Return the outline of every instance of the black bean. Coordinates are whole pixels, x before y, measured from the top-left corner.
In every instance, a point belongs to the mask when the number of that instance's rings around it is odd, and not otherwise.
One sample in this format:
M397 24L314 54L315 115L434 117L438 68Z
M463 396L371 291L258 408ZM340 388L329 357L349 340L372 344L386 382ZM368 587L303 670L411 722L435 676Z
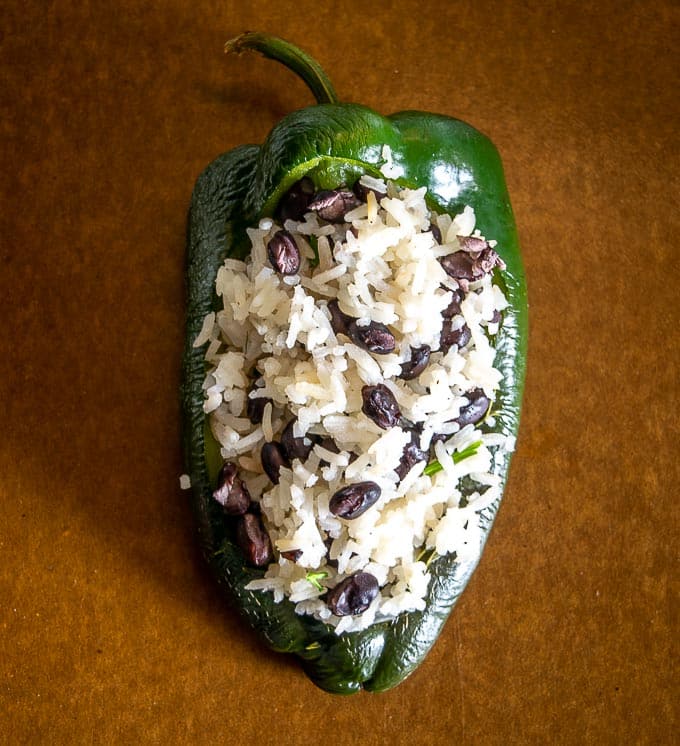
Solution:
M330 512L339 517L347 519L354 519L361 515L373 505L377 502L381 494L381 488L374 482L370 481L366 481L349 485L335 492L329 502L329 508Z
M442 331L440 337L440 349L445 354L454 346L461 348L465 346L471 339L471 333L469 327L465 324L459 328L453 328L451 319L445 319L442 326Z
M281 445L288 460L291 461L296 458L303 462L307 460L314 444L313 440L309 435L304 437L295 437L293 431L296 420L292 419L285 427L281 435Z
M497 309L495 309L491 319L486 323L489 324L500 324L502 320L502 312Z
M260 503L254 501L251 502L247 512L253 514L257 516L261 516L262 512Z
M371 604L378 594L379 588L377 579L369 573L360 572L342 581L328 592L326 599L327 606L335 616L358 615L365 611Z
M231 515L240 515L246 512L250 504L251 500L248 490L245 484L237 475L237 466L232 462L226 462L219 473L217 489L213 493L213 498L222 505L226 514Z
M425 369L429 363L431 349L427 344L417 348L411 347L411 356L410 360L402 364L399 377L405 380L411 380L417 378Z
M432 234L437 244L442 244L442 236L441 231L435 223L431 223L429 229Z
M327 536L324 541L326 548L327 553L325 560L326 564L337 569L338 565L338 559L330 559L330 552L333 542L333 537Z
M395 470L401 482L415 464L421 461L427 460L428 454L420 449L419 444L420 434L415 430L411 430L411 439L404 448L399 466Z
M459 314L461 311L461 303L465 296L465 294L461 288L452 289L452 299L447 308L442 311L442 316L447 319Z
M236 541L243 552L249 564L259 567L267 565L271 560L273 554L269 537L263 526L260 518L252 513L247 513L239 517L236 528Z
M299 269L301 260L299 250L291 233L285 230L278 230L267 244L267 251L269 260L275 271L283 275L293 275L297 273Z
M339 223L344 221L345 214L351 210L359 206L360 202L354 194L350 191L342 189L336 189L334 190L324 190L317 193L309 205L308 209L316 212L323 219L332 223Z
M506 266L505 263L494 249L488 247L481 252L476 261L480 272L484 274L491 272L496 266L504 270Z
M271 399L263 397L255 398L248 397L246 411L248 417L253 424L259 424L262 422L264 411L266 404L272 401Z
M258 378L253 384L249 390L246 406L246 413L248 417L253 424L260 424L263 418L264 410L267 404L272 402L271 398L264 397L252 398L249 394L257 390L261 387L257 385L263 380Z
M489 246L485 240L475 236L456 236L460 247L463 251L473 253L480 253Z
M288 219L299 221L303 218L314 195L314 185L312 181L309 177L304 177L295 183L281 199L279 203L275 214L276 218L282 222Z
M331 316L331 326L336 334L344 334L349 336L348 329L349 325L356 320L354 318L341 311L337 299L333 299L328 302L327 306Z
M363 401L362 412L374 422L382 429L388 429L398 424L401 419L401 412L394 396L390 389L383 384L370 385L372 386L367 385L362 388L362 395Z
M447 274L456 279L474 280L478 276L475 272L475 260L470 254L464 251L458 251L439 258L439 262Z
M296 562L302 555L302 550L297 549L295 550L291 550L280 552L281 556L288 560L292 562Z
M505 268L505 264L496 251L490 247L486 241L477 237L459 237L458 238L462 250L447 255L439 259L440 263L448 275L456 279L462 279L470 281L475 280L492 271L494 267Z
M384 324L372 321L368 325L360 326L353 320L348 327L348 334L354 343L358 346L375 354L388 354L394 350L396 345L396 341L394 336L387 328Z
M261 461L264 470L274 485L279 483L279 478L280 468L283 466L289 467L289 463L284 450L280 443L274 441L263 444L261 451Z
M333 439L329 437L325 437L318 443L322 448L332 453L339 454L340 450L337 445Z
M356 197L362 202L367 202L368 198L368 194L372 192L375 196L378 205L382 199L386 197L386 193L366 186L358 179L353 186L353 191Z
M477 388L470 391L465 394L470 403L461 408L459 415L455 420L461 428L469 424L474 424L480 421L485 415L489 409L490 401L482 389Z

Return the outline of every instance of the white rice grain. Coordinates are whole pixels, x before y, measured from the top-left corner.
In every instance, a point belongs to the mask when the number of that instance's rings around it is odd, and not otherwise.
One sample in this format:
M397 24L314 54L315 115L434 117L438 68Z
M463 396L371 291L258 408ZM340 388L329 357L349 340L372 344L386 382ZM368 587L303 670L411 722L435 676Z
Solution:
M196 348L201 346L211 339L215 322L215 312L210 312L203 320L202 328L193 343L193 347Z

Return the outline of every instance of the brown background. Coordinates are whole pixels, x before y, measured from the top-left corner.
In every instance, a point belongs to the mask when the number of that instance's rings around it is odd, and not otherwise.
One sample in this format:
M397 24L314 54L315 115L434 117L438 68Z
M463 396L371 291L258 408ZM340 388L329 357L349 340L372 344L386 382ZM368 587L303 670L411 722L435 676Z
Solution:
M506 744L671 744L676 715L677 598L674 580L678 490L678 4L673 2L520 3L418 2L390 11L388 3L250 2L45 3L4 2L0 56L2 111L2 196L0 234L0 405L2 412L0 454L0 743ZM245 29L269 30L302 45L329 70L340 96L385 112L414 107L458 116L491 135L503 155L524 251L531 296L531 347L522 431L506 498L478 571L430 657L410 679L388 694L338 698L315 689L292 660L267 652L220 598L196 551L187 495L177 488L181 464L178 392L183 326L183 259L186 212L194 179L213 157L243 142L260 142L280 116L312 101L304 86L283 68L257 57L224 58L223 42Z

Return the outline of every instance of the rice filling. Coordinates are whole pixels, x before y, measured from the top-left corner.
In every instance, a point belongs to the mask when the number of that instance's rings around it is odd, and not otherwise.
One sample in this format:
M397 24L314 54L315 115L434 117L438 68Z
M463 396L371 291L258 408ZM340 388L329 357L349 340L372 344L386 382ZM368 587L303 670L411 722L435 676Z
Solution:
M494 339L508 303L497 280L505 266L490 242L475 229L474 211L467 206L458 215L437 214L427 207L425 189L407 189L385 180L363 175L352 191L318 193L303 216L281 222L268 217L247 231L252 247L248 261L226 260L217 273L216 288L221 308L207 316L194 346L206 345L205 413L225 464L217 490L227 513L230 488L251 500L245 512L225 518L237 521L237 535L265 573L245 587L291 600L298 614L308 614L333 626L337 634L359 630L407 611L423 610L430 579L429 564L435 556L453 553L461 559L478 553L481 540L479 512L500 498L500 484L493 467L514 444L511 439L489 432L485 425L503 375L494 366Z

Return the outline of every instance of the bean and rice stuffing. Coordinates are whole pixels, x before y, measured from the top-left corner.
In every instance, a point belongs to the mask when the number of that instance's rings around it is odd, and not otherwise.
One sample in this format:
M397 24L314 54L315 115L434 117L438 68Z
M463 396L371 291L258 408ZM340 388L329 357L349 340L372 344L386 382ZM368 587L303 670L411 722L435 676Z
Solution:
M365 174L350 188L316 192L309 178L297 182L281 200L275 218L266 218L247 232L253 248L247 262L226 258L215 283L223 309L208 315L195 345L207 344L204 408L224 462L213 498L223 506L226 520L234 521L236 537L248 563L266 571L246 587L293 601L299 614L310 614L334 627L337 634L361 629L402 612L423 609L430 577L428 566L435 556L455 552L460 559L477 554L481 538L478 513L500 497L500 479L494 472L494 460L513 448L512 439L492 432L494 398L502 376L494 366L494 342L507 302L493 275L505 269L493 243L475 230L475 213L468 207L454 217L429 210L424 188L413 190Z

